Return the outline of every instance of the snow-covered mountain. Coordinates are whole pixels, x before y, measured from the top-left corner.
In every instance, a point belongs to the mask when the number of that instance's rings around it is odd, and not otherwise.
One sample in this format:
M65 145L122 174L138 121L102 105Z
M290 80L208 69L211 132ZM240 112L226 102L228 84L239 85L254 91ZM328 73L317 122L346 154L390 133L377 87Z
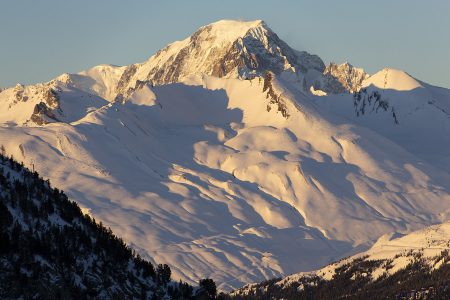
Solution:
M391 232L407 232L447 220L450 216L450 173L443 163L449 162L447 148L450 143L442 128L449 128L448 109L450 91L427 85L400 71L369 75L349 65L325 67L321 59L314 55L292 49L262 22L220 21L201 28L185 40L171 44L143 63L125 67L99 66L78 74L65 74L48 83L18 88L26 98L18 97L14 87L0 92L1 117L0 142L8 153L30 165L63 189L94 217L109 226L147 258L173 265L173 276L193 283L204 277L211 277L224 289L238 287L245 283L317 268L372 244L382 235ZM321 91L315 84L331 77L346 88L332 92ZM55 97L57 105L46 98L47 92L39 92L41 87ZM46 110L34 110L45 103ZM46 122L37 122L36 114Z
M251 78L258 75L262 75L268 70L278 74L284 71L301 72L306 73L310 68L321 72L326 68L320 57L303 52L296 51L291 48L283 41L261 20L247 22L228 20L223 20L212 24L202 27L191 36L181 41L174 42L158 52L144 63L129 66L124 72L118 85L117 96L122 97L128 95L143 82L149 82L157 85L179 82L192 75L208 75L217 77L236 78Z
M368 251L340 260L316 271L294 274L281 279L264 282L260 284L250 284L233 292L232 295L237 299L301 299L307 294L316 299L327 299L326 293L332 292L332 298L346 297L352 299L365 298L363 299L399 298L403 295L409 299L412 290L416 299L425 299L426 294L429 298L446 299L450 294L450 221L442 224L432 226L406 235L390 234L383 235Z

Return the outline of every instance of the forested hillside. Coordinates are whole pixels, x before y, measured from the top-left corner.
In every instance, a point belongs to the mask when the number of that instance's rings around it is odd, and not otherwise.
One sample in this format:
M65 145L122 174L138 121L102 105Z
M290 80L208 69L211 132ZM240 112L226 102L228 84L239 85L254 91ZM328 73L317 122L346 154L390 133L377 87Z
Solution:
M143 259L120 238L114 235L111 230L82 212L77 204L69 199L62 191L52 187L49 181L41 178L37 172L32 172L12 159L0 154L0 299L168 299L215 299L215 284L210 280L202 280L199 288L195 289L186 283L171 281L171 269L167 264L155 266Z

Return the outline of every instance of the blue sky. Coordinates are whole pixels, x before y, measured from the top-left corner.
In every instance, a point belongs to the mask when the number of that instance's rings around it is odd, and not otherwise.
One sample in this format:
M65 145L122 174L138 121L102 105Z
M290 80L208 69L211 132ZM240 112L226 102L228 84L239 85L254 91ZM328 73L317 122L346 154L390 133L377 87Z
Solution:
M124 65L143 61L170 42L182 39L195 31L198 27L220 19L263 19L283 39L294 48L318 54L327 63L331 61L339 62L348 61L372 73L386 66L399 68L426 82L450 88L450 0L417 1L413 0L381 0L375 1L347 0L312 1L290 0L244 0L237 1L191 0L140 1L90 0L67 1L55 0L11 0L0 2L0 87L10 86L18 82L26 84L50 80L63 72L77 72L95 65L104 63Z

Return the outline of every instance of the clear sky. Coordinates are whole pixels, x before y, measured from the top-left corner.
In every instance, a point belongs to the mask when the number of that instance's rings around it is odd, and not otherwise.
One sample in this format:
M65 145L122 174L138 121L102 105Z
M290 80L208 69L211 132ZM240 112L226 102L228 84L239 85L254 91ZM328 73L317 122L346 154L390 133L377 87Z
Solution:
M185 38L199 27L220 19L263 19L283 39L294 48L318 54L327 63L331 61L342 62L347 61L372 73L386 66L402 69L419 79L437 85L450 88L450 0L331 0L327 1L275 0L180 0L148 1L82 0L73 1L59 0L0 0L0 87L11 86L18 82L26 84L50 80L63 72L77 72L98 64L124 65L143 61L170 42Z

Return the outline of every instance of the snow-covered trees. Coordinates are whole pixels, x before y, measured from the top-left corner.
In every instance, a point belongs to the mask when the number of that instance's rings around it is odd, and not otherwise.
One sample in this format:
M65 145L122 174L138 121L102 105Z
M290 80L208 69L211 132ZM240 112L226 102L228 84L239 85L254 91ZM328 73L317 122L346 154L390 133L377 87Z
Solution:
M376 90L369 92L365 87L353 94L355 112L356 116L364 115L367 113L371 113L373 112L378 113L380 107L383 111L387 111L390 109L395 124L399 124L395 111L394 107L390 105L386 99L383 99L380 92Z

